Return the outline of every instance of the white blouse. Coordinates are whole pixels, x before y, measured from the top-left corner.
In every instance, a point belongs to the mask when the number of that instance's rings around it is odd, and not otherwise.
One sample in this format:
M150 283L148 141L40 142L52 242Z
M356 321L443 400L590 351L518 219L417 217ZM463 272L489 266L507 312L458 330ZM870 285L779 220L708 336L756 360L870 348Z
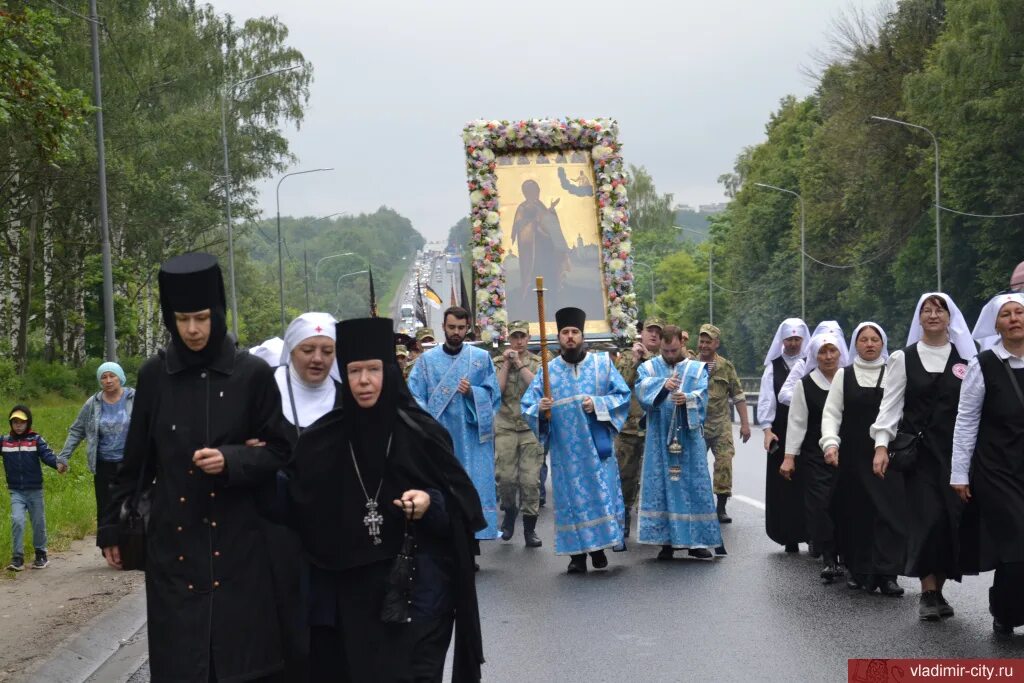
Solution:
M831 446L839 446L841 442L839 434L842 423L845 402L844 389L844 380L845 368L840 368L836 373L833 379L823 413L822 424L822 437L819 444L823 451ZM880 374L886 363L885 359L881 357L873 361L867 361L857 356L854 360L853 365L856 381L859 386L868 388L876 386ZM885 386L885 378L881 386Z
M798 456L808 428L809 411L803 387L803 381L796 383L793 392L787 425L786 441L784 454ZM822 374L818 368L809 373L813 382L823 390L829 390L831 382Z
M904 351L900 350L891 355L887 365L885 386L878 417L870 429L871 436L874 440L876 448L880 446L887 446L895 437L903 414L907 377ZM930 373L942 372L946 366L952 347L949 341L940 346L931 346L922 341L917 344L918 355L925 370Z
M769 430L776 417L777 404L774 388L774 362L766 366L761 379L757 405L757 415L759 423L764 430ZM791 369L802 357L790 357L783 355L782 358L787 368Z
M961 388L958 412L954 429L951 476L950 484L965 485L969 484L969 471L976 444L985 396L985 386L983 374L976 357L969 362L967 373ZM1024 360L1009 353L1000 341L993 346L992 350L1000 360L1009 359L1009 364L1012 369L1024 369Z

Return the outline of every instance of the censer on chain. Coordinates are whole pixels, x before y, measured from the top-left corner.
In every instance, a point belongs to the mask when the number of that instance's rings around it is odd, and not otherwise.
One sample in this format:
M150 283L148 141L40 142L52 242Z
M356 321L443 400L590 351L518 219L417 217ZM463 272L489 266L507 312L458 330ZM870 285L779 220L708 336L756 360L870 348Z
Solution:
M680 406L674 404L669 429L670 438L667 446L667 450L670 455L679 455L682 451L682 445L678 438L678 418ZM677 459L668 466L669 480L675 482L680 480L682 471L681 465ZM673 378L677 374L673 371Z
M677 454L682 452L682 446L678 438L678 417L680 406L674 404L672 415L670 420L669 433L670 438L667 448L669 453ZM673 379L677 376L674 370ZM678 393L678 389L677 391L672 393Z

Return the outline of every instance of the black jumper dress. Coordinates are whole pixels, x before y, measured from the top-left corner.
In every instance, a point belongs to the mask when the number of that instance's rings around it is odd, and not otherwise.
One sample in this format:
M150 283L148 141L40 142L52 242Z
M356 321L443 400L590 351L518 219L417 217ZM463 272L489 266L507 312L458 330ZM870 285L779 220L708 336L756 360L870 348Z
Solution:
M807 541L802 484L803 474L799 469L793 472L792 480L786 480L778 473L784 458L784 449L789 411L789 407L779 402L777 398L790 371L782 357L773 360L773 389L776 399L776 414L771 426L772 432L778 436L778 446L774 454L768 453L766 461L765 507L765 518L766 532L770 539L781 545L789 545Z
M888 471L884 479L873 475L874 441L870 434L870 428L877 418L883 392L881 386L886 371L883 364L876 386L863 387L858 383L853 364L844 371L843 384L844 407L840 435L839 481L837 494L839 535L842 539L842 555L847 568L855 574L866 576L896 576L902 572L905 564L906 533L904 529L907 516L902 472Z
M824 461L823 451L820 447L822 415L828 392L817 385L808 374L801 380L808 409L807 430L800 449L797 470L803 470L803 480L806 523L810 539L825 558L834 558L837 552L833 514L833 498L838 478L837 469Z
M962 379L954 371L955 366L964 364L953 344L945 367L941 373L930 373L923 367L916 344L905 348L905 358L907 381L900 431L914 434L922 433L915 470L904 474L906 499L908 503L906 576L922 578L935 574L959 581L962 577L959 555L959 527L964 505L950 485L953 434L958 408Z
M973 499L971 505L978 504L981 521L991 545L989 555L981 558L981 570L995 569L995 578L990 594L990 611L999 621L1012 626L1024 626L1024 406L1018 398L1002 361L991 350L980 353L978 359L985 383L985 394L970 482ZM1024 369L1013 369L1019 387L1024 387Z

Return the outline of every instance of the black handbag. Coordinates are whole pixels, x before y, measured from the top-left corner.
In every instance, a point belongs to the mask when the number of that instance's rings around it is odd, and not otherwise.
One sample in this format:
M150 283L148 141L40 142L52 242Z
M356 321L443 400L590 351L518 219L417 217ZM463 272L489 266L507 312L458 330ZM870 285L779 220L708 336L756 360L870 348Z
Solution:
M900 472L911 472L917 468L919 446L925 432L930 424L931 418L930 416L927 425L919 432L915 434L902 431L899 427L894 438L888 445L888 455L889 459L888 468ZM933 415L930 409L936 399L934 388L941 376L941 372L932 382L931 386L928 415Z
M898 431L895 437L888 445L888 455L889 459L888 468L900 472L908 472L916 469L918 457L918 447L924 433L913 434Z
M119 515L117 534L122 570L145 570L146 558L146 531L149 521L151 505L151 492L149 488L143 489L146 467L143 461L138 481L133 494L122 503Z
M405 528L402 546L391 567L380 615L381 621L385 623L405 623L413 621L410 614L411 600L415 576L415 554L416 546L413 531L413 522L407 517L405 521ZM413 515L416 508L413 504Z

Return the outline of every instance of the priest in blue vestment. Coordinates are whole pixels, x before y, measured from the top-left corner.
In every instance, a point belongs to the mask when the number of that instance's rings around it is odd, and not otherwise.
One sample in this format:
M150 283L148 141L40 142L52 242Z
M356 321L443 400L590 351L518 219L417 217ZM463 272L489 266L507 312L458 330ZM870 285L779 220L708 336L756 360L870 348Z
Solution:
M480 497L487 527L476 533L476 540L492 540L499 536L494 465L494 419L501 402L501 394L492 360L485 350L463 343L469 330L469 312L460 307L451 307L445 311L443 322L445 343L422 354L417 360L408 378L408 389L422 408L447 429L452 438L456 455L474 483Z
M631 391L607 354L587 351L583 336L586 314L580 308L562 308L556 314L561 355L549 363L551 397L544 397L542 372L537 374L521 400L522 413L541 442L549 444L555 509L555 554L572 556L567 573L586 573L588 552L594 569L603 569L609 564L604 550L621 544L623 540L624 507L617 461L613 454L612 441L627 419Z
M686 549L691 559L713 560L712 547L721 555L725 554L707 462L703 430L708 398L708 373L704 363L686 358L681 329L670 324L662 330L662 354L639 365L634 391L640 404L647 414L647 424L638 519L638 539L640 543L662 545L659 560L671 560L675 549Z

